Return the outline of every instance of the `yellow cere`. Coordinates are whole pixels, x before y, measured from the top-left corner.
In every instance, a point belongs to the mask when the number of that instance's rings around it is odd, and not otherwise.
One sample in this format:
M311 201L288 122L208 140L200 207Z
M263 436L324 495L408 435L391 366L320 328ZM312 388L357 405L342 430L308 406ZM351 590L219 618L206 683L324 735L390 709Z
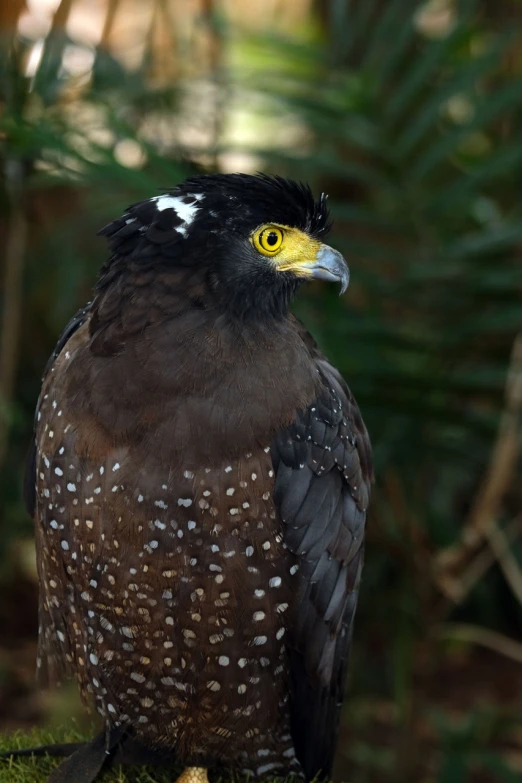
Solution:
M267 257L271 257L278 271L289 271L298 273L302 275L311 277L312 271L302 266L305 264L309 264L315 261L318 252L323 245L320 241L311 237L299 229L279 224L264 224L256 229L250 237L251 242L258 252Z

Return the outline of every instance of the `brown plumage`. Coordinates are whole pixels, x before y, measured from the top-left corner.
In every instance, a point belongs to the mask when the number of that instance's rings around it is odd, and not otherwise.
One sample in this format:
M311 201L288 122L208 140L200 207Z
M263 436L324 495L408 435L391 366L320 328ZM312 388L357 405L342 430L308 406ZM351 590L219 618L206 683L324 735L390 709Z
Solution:
M53 680L76 675L83 697L93 701L108 726L172 755L173 762L200 767L226 765L260 777L296 772L310 779L318 772L329 774L362 559L362 542L371 471L368 436L349 390L287 307L302 278L348 279L343 259L318 241L328 227L324 199L315 204L307 189L278 179L225 175L192 179L169 195L136 205L105 229L114 254L103 270L93 302L76 316L64 333L47 370L38 407L33 462L28 474L30 505L35 517L40 588L39 669ZM272 250L282 234L282 249Z

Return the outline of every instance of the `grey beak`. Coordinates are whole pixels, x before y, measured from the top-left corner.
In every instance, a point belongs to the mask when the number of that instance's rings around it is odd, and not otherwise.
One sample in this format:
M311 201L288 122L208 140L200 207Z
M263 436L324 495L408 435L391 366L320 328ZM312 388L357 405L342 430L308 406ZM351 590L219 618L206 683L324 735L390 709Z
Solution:
M327 245L323 245L318 252L315 261L305 265L311 272L312 278L341 283L341 287L340 296L346 291L349 283L349 269L343 256L337 251Z

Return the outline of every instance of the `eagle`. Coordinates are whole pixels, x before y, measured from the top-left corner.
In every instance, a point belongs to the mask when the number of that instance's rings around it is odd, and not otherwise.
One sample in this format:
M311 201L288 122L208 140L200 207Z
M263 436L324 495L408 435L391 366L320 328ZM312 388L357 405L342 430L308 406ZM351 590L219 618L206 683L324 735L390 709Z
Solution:
M289 308L302 283L314 279L339 282L344 293L350 276L343 256L322 241L331 226L324 193L316 201L309 186L269 175L210 174L193 177L161 195L134 204L100 231L110 245L110 258L102 268L91 302L74 316L65 329L46 368L38 404L26 482L27 503L35 522L40 597L38 667L42 679L53 682L75 676L83 699L95 705L105 728L92 742L54 750L67 756L49 780L91 783L107 762L156 761L181 767L181 783L205 783L208 769L230 769L259 779L293 774L307 781L331 771L363 559L364 527L372 479L371 446L357 404L343 379Z

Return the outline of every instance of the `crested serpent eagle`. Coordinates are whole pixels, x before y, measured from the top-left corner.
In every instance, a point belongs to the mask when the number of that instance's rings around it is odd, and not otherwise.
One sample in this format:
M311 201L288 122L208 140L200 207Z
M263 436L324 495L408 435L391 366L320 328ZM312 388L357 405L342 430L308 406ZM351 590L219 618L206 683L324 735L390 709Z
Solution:
M363 534L372 473L369 438L350 390L288 307L302 282L315 278L348 284L348 269L341 254L322 242L330 227L325 195L315 201L309 187L269 175L198 175L167 193L133 205L100 232L108 241L112 256L102 269L93 299L68 324L45 371L26 483L29 506L35 521L40 592L39 672L52 682L70 674L103 718L105 730L89 744L53 749L68 755L49 780L89 783L109 761L157 761L182 767L183 781L205 781L208 768L230 768L258 778L295 774L306 779L330 774L363 558Z

